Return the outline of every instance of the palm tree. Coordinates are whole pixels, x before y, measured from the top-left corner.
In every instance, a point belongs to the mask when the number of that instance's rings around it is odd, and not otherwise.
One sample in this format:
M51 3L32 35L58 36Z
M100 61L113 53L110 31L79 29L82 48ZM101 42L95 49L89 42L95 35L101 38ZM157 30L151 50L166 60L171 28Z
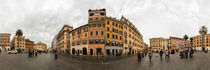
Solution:
M193 38L191 36L190 41L191 49L193 46Z
M183 38L185 41L185 49L186 47L186 40L188 40L188 36L186 35L185 34Z
M17 30L15 35L18 36L18 40L17 38L18 42L18 52L20 52L19 46L20 36L24 35L23 34L22 30L20 29Z
M206 50L205 49L203 44L204 42L204 37L207 33L207 31L208 31L206 26L201 26L200 30L199 31L199 32L202 36L202 51Z

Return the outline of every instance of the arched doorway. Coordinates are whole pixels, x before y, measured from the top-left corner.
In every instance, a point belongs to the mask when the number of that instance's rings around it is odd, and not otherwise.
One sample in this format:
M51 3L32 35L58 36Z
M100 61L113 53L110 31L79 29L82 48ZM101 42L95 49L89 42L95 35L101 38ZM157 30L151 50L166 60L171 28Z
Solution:
M112 55L114 55L114 49L112 49Z
M72 54L75 54L75 49L73 48L72 50Z
M97 55L102 55L102 48L96 48Z
M116 48L116 56L118 56L118 50Z
M90 49L90 54L92 57L93 53L93 49Z
M84 47L83 50L83 55L87 55L87 48Z
M132 54L134 54L134 50L132 50Z

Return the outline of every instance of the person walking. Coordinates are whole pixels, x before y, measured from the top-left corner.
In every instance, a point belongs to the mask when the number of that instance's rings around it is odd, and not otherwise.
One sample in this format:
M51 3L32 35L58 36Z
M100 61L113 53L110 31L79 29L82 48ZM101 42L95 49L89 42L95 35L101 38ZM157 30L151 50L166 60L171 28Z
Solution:
M35 56L37 56L38 55L36 50L35 52Z
M160 53L159 51L161 62L162 60L163 50L161 48Z
M55 54L55 58L57 61L58 56L56 51Z
M183 52L184 51L180 50L180 57L183 58Z
M188 49L186 49L185 52L186 60L188 57Z
M31 57L31 50L28 51L28 56Z
M138 63L140 61L141 63L141 52L138 51L137 55L138 59Z
M167 49L165 52L165 59L169 59L169 53Z
M192 48L191 47L190 54L190 59L192 57L194 52Z
M169 58L171 53L169 48L168 50L168 58Z
M152 48L150 46L149 53L149 59L151 63L152 61L151 62L152 57Z

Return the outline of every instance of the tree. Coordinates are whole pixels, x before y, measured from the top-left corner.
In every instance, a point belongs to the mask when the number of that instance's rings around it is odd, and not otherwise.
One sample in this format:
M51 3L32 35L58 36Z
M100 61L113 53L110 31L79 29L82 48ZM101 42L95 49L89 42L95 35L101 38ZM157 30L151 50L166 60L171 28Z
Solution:
M16 36L22 36L23 34L22 30L20 29L19 28L16 32Z
M208 31L206 26L201 26L200 30L199 31L199 32L202 36L202 48L203 52L205 49L203 44L204 42L204 37L207 33L207 31Z
M17 30L15 35L19 38L17 39L18 43L18 48L20 47L19 46L20 36L24 35L23 34L22 30L20 29ZM20 52L20 49L17 50L19 51L17 52Z
M191 49L193 46L193 38L191 36L190 41Z
M188 40L188 36L186 35L185 34L183 38L185 41L185 48L186 46L186 40Z

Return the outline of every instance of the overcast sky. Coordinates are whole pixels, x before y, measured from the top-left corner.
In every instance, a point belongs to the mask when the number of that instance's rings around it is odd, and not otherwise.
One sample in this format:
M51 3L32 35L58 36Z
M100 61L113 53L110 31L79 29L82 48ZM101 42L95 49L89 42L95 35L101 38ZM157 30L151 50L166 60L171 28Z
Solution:
M81 25L88 24L88 9L95 9L106 8L107 16L110 16L118 18L119 20L122 15L129 19L138 29L142 33L144 41L149 45L149 39L155 37L161 37L168 38L169 36L182 37L186 34L190 36L194 36L199 34L198 31L201 26L204 25L210 28L210 0L0 0L0 33L12 33L11 39L12 39L17 29L22 29L25 37L33 41L38 42L42 42L47 43L48 47L50 47L53 37L57 34L64 24L69 24L75 28Z

